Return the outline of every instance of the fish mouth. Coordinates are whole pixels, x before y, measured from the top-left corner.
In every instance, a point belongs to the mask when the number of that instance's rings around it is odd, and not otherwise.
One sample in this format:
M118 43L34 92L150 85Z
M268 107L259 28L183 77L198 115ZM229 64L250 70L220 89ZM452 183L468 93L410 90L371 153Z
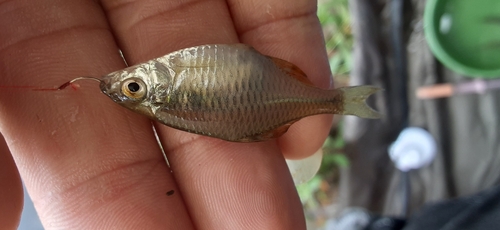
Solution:
M102 80L100 84L100 89L102 93L106 95L115 102L117 103L121 103L128 99L126 97L120 93L113 89L112 84L111 85L108 81Z

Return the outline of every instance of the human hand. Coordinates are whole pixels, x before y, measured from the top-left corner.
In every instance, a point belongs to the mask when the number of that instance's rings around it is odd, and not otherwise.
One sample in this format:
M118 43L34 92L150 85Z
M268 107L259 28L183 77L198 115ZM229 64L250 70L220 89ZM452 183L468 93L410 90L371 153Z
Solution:
M179 131L155 123L172 169L168 169L151 129L151 121L115 104L99 91L94 82L84 82L78 91L39 92L19 89L3 89L0 98L0 129L46 229L305 229L303 211L283 157L302 158L312 154L319 149L329 130L331 116L323 115L306 118L294 124L287 133L276 141L261 143L232 143ZM78 76L99 76L125 67L117 49L122 50L129 65L136 64L182 48L205 44L242 42L253 46L262 53L287 60L299 66L316 85L326 88L330 85L330 75L320 26L316 16L316 1L244 0L213 1L107 0L97 1L55 0L9 0L0 2L0 75L3 85L33 85L43 87L55 86ZM16 227L22 205L20 184L7 149L0 152L1 185L8 184L11 189L0 189L0 217L0 226ZM172 190L175 194L168 196L167 192Z

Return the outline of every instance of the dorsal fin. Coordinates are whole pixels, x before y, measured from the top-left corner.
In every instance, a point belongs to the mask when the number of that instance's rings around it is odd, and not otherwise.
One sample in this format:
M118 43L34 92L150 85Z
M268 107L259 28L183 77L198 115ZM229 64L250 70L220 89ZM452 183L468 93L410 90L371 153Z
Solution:
M314 84L308 79L306 75L300 68L293 64L287 61L277 58L268 56L279 68L285 72L290 76L309 86L314 86Z

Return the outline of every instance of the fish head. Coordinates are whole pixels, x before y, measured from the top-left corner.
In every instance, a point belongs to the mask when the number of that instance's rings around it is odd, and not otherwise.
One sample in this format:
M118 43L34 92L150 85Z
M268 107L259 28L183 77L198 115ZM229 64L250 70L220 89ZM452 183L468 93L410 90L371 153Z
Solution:
M100 87L101 91L115 102L127 108L150 117L154 117L153 113L151 109L150 99L153 92L150 76L150 70L144 66L138 65L108 74L101 79Z

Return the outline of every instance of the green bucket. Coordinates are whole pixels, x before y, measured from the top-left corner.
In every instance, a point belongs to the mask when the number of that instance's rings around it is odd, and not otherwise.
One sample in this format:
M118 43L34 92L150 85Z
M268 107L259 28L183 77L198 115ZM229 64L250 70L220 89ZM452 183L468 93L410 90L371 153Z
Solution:
M425 32L428 43L435 56L446 66L455 71L471 77L492 78L500 77L500 0L428 0L424 14Z

